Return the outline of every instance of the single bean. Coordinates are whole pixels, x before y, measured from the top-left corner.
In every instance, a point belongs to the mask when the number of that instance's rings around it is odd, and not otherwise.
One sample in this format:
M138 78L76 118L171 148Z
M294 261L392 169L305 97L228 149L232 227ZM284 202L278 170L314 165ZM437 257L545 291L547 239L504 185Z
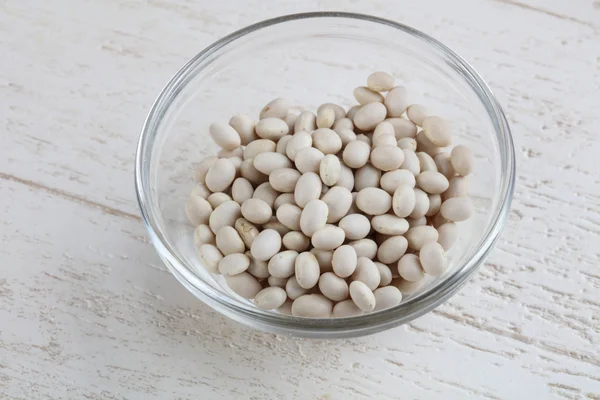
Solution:
M312 136L313 142L314 147L326 155L329 154L335 154L339 152L342 148L342 141L339 135L334 131L328 128L319 128L313 132Z
M235 201L241 204L246 200L252 198L254 191L254 189L250 181L242 177L236 179L233 183L232 188L232 196Z
M303 148L297 152L295 160L295 165L298 170L302 173L312 172L317 173L319 172L320 163L322 159L325 155L319 150L313 147L307 147Z
M451 163L450 158L450 154L446 152L443 152L435 155L434 160L438 171L444 175L449 180L454 177L456 173Z
M300 220L302 209L297 206L293 204L284 204L278 208L276 214L277 218L282 224L288 228L293 231L300 231Z
M364 238L347 243L354 248L356 252L358 257L365 257L369 259L374 259L376 255L377 251L377 246L376 242L368 238Z
M339 105L332 103L324 103L318 107L317 112L318 113L324 109L327 108L333 109L335 117L335 121L339 120L345 117L346 117L346 112L344 108Z
M253 199L259 199L265 202L272 209L275 201L280 194L271 186L269 182L265 182L256 187L253 195Z
M342 245L336 249L333 253L331 262L333 271L336 275L342 278L346 278L353 274L356 268L358 258L355 250L352 246L346 245Z
M206 224L209 220L210 216L213 211L212 207L208 201L203 198L199 196L190 196L186 202L185 207L185 212L188 219L191 223L195 226L202 224Z
M362 214L356 213L347 215L340 220L338 224L339 227L344 230L346 239L352 240L356 240L361 239L367 236L371 229L371 224L368 218Z
M349 293L351 298L356 305L362 310L368 312L374 309L376 304L376 300L371 289L367 285L360 281L353 281L349 286Z
M474 164L474 157L470 149L463 145L458 145L452 149L450 159L452 165L454 169L459 175L463 176L467 176L472 172Z
M341 165L341 170L340 177L336 185L337 186L343 187L351 191L354 189L355 182L354 179L354 174L352 170L347 166L343 163Z
M368 161L370 156L370 149L369 145L361 141L356 140L347 144L343 152L343 159L346 165L351 168L360 168L364 166Z
M246 145L254 140L259 139L255 132L255 126L254 122L251 118L243 114L239 114L232 117L229 121L229 125L235 129L240 137L241 141L241 145Z
M456 241L458 237L458 232L457 225L453 222L447 222L437 227L438 233L438 242L446 252L453 246Z
M412 173L415 177L418 176L421 171L421 166L420 161L416 153L411 150L403 149L404 157L404 161L401 167L402 169L407 170Z
M294 300L299 297L307 293L308 293L309 289L306 289L300 286L295 276L291 276L287 281L285 288L287 295L291 300Z
M262 119L256 124L255 130L257 135L262 138L265 139L276 141L288 134L289 128L285 121L278 118L270 117Z
M408 99L408 93L405 87L400 86L396 86L389 91L385 98L384 103L387 109L387 113L392 117L400 117L404 113L407 108L409 104Z
M274 141L265 139L258 139L252 141L248 143L244 149L243 159L245 160L253 158L257 155L264 152L276 152L276 144Z
M353 200L351 192L347 188L339 186L333 186L320 199L327 205L328 209L327 223L336 223L342 219L349 212Z
M409 137L405 137L400 139L397 142L397 146L402 149L410 150L414 152L416 152L417 147L417 143L415 139Z
M325 185L332 186L336 184L340 177L341 173L341 168L340 161L338 157L332 154L328 154L320 161L320 167L319 171L321 179Z
M252 223L260 225L264 224L268 222L272 216L272 210L270 206L264 201L260 199L256 198L252 198L247 200L242 204L241 208L241 212L245 219Z
M299 252L305 251L309 248L310 244L310 239L300 232L296 231L292 231L285 234L282 239L282 242L285 248Z
M291 161L284 155L276 152L263 152L256 155L254 159L253 163L256 169L264 174L269 175L276 169L285 168L291 168L293 165Z
M412 218L419 218L425 216L429 209L429 199L427 194L422 190L418 188L414 188L415 198L415 206L413 210L409 216Z
M292 193L282 193L275 199L273 207L273 208L276 212L280 206L284 204L291 204L295 205L294 194Z
M358 101L360 105L364 105L375 102L383 102L384 98L380 93L374 91L369 88L364 86L361 86L354 89L353 94L356 100Z
M381 287L375 290L373 293L375 299L376 305L373 311L378 311L394 307L400 304L402 298L402 294L398 288L394 286L388 286L384 287Z
M387 113L386 107L380 102L374 102L363 105L357 112L354 117L353 121L356 127L364 131L369 131L375 129L376 126L383 121L384 121Z
M230 276L225 276L226 283L231 290L238 295L244 298L249 299L253 299L262 289L262 287L258 280L250 274L246 272L241 273L236 275Z
M383 287L389 285L393 279L392 272L389 266L384 264L380 262L374 262L378 269L380 276L380 280L379 287Z
M428 274L432 276L438 276L444 273L447 268L447 262L445 252L441 245L436 242L427 242L421 249L419 253L419 257L423 270Z
M325 107L317 112L317 117L316 122L317 128L331 128L335 120L335 114L333 109L329 107Z
M423 245L429 242L433 242L437 241L438 237L438 231L434 227L426 225L422 225L420 226L416 226L411 228L406 232L405 237L408 243L408 247L415 250L420 250Z
M332 272L326 272L320 276L318 282L318 286L322 294L331 300L336 301L341 301L348 298L348 292L349 294L348 285L345 280L339 277Z
M299 179L301 175L295 168L281 168L273 171L269 176L269 182L274 189L280 192L289 193L294 192L296 184Z
M319 264L315 256L309 252L303 252L296 257L295 264L295 278L300 286L305 289L310 289L316 285L320 276L320 269Z
M395 191L392 200L392 208L394 213L399 217L404 218L410 215L414 211L416 204L416 194L417 190L413 189L410 185L404 184L400 184Z
M302 149L307 147L311 147L313 142L311 134L307 132L303 131L297 131L292 137L288 143L286 150L286 154L290 160L295 161L297 153Z
M449 183L446 177L442 174L438 172L434 171L424 171L419 174L416 178L417 185L424 191L430 194L440 194L447 190L449 186Z
M268 103L259 113L259 117L261 120L267 118L273 118L284 119L288 112L290 105L288 101L284 99L280 98L276 98Z
M364 311L357 307L355 303L351 299L347 299L339 302L333 307L333 318L341 318L357 316L364 314Z
M378 92L384 92L388 91L392 89L394 85L394 78L390 75L385 72L378 71L371 74L367 79L367 86L372 90Z
M390 209L392 205L392 198L388 193L381 189L372 187L369 187L361 190L356 197L356 204L359 209L369 215L381 215L387 213Z
M357 261L357 265L355 270L351 277L351 281L360 281L367 285L370 290L373 290L379 286L381 278L378 268L372 260L366 257L358 257Z
M195 245L199 248L203 244L215 244L215 235L206 224L201 224L196 227L193 234L193 238Z
M241 217L241 207L237 202L233 201L226 201L220 205L210 214L209 221L209 225L212 231L216 234L221 227L226 226L234 226L237 219Z
M224 149L229 150L233 150L241 146L241 140L240 136L236 130L229 125L218 123L214 123L209 126L209 133L211 137L215 142L218 145Z
M270 259L279 252L281 245L281 237L279 233L273 229L265 229L257 235L252 244L251 248L251 252L252 256L258 260L265 261Z
M373 166L372 164L368 163L367 164L355 171L354 184L354 189L359 192L364 189L370 187L378 187L381 176L381 171Z
M313 247L310 251L316 258L318 262L320 269L320 273L329 272L333 270L332 263L333 255L333 251L314 248Z
M250 260L245 254L241 253L235 253L224 256L219 262L218 267L220 273L227 276L236 275L241 273L247 270L250 264Z
M277 287L268 287L263 289L255 295L254 302L258 308L268 310L277 309L282 306L285 302L287 297L286 291L281 288Z
M422 126L424 120L427 116L428 113L426 108L424 106L417 104L412 104L407 108L406 113L408 118L414 123L419 126Z
M439 117L433 116L428 116L423 120L422 127L428 139L436 146L441 147L449 146L452 142L450 127L447 121Z
M318 249L329 250L333 250L342 245L345 239L345 234L343 230L337 226L329 225L315 232L311 238L311 242L314 247Z
M316 318L330 318L332 312L333 304L331 301L324 296L319 294L306 294L293 301L291 311L293 316L299 317Z
M415 176L410 171L401 169L399 170L387 172L381 176L380 181L380 187L393 196L394 193L400 185L406 185L410 187L410 188L414 188L416 181Z
M278 278L288 278L294 274L294 267L298 254L298 252L291 250L286 250L274 255L270 259L268 263L268 270L271 275Z
M398 262L398 271L400 276L404 279L408 281L414 282L422 280L424 277L424 271L422 267L418 256L414 254L405 254Z
M245 250L245 244L238 233L233 227L229 226L222 226L218 231L216 235L216 246L221 252L225 256L236 253L243 253Z
M395 262L399 260L405 253L408 247L408 243L407 239L403 236L392 236L384 241L379 247L377 253L377 257L379 261L385 264L390 264Z
M409 229L409 225L406 219L398 217L394 215L388 214L384 214L373 217L370 222L373 229L377 232L382 234L395 236L402 235Z
M207 199L213 209L217 207L223 203L227 201L231 201L232 199L228 194L221 192L215 192L217 193L212 193Z
M403 163L405 158L403 150L396 146L394 140L394 145L390 146L388 145L384 146L380 146L373 149L371 153L370 160L373 166L383 171L390 171L398 169Z
M473 203L471 199L467 197L454 197L444 201L440 208L440 212L443 217L449 221L457 222L462 221L469 219L472 215L474 211Z
M205 182L207 187L213 192L218 192L225 191L232 183L236 176L236 170L234 164L228 159L219 159L210 167L206 175Z
M316 173L312 172L306 172L298 179L294 193L294 198L296 203L299 207L304 208L309 201L317 199L320 197L322 188L322 182L320 178Z
M328 208L326 203L320 200L315 199L308 202L302 212L300 220L300 226L302 231L306 236L311 237L317 231L325 227L328 215Z
M394 130L395 137L398 141L403 138L415 138L417 135L417 127L410 121L403 118L389 118L384 121L389 123L393 126Z
M215 245L209 244L203 244L198 250L198 255L202 263L210 273L219 274L218 265L223 257L222 253L218 249Z
M309 111L302 111L296 120L294 128L294 132L306 132L310 133L316 129L316 118L315 114Z

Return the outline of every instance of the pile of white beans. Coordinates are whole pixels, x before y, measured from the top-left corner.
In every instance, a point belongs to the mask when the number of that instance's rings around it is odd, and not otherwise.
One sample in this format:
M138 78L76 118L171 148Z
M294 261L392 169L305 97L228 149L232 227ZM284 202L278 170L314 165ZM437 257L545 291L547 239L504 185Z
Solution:
M215 156L206 157L197 165L195 186L185 206L188 219L195 226L194 239L202 263L211 273L223 275L230 289L242 298L253 299L256 307L301 317L322 318L355 316L396 306L402 301L402 295L416 291L426 275L439 276L448 269L446 253L457 240L457 222L467 220L473 213L472 201L467 195L467 177L473 169L474 159L469 149L462 145L446 150L452 141L449 125L443 118L428 115L425 106L408 103L407 89L394 85L394 78L385 72L375 72L368 77L367 86L354 89L354 96L359 104L347 110L331 103L321 105L316 112L291 113L288 101L278 98L263 107L257 123L245 115L235 115L228 124L214 123L209 128L210 137L223 149Z

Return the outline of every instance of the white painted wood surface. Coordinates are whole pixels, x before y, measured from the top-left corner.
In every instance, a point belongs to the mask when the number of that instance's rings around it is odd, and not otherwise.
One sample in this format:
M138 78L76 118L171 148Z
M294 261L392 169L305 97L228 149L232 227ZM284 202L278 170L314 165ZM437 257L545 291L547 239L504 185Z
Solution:
M150 0L0 0L0 118L2 122L0 170L0 397L4 399L319 399L600 399L600 51L600 2L596 0L473 0L402 2L305 1L301 2ZM485 77L503 104L513 129L518 159L518 182L509 224L495 250L471 282L447 304L408 325L370 337L339 341L299 340L256 332L222 317L190 296L165 269L147 240L134 197L132 173L135 144L147 109L169 76L200 49L229 32L265 18L294 12L333 9L369 13L397 20L427 32L457 50Z

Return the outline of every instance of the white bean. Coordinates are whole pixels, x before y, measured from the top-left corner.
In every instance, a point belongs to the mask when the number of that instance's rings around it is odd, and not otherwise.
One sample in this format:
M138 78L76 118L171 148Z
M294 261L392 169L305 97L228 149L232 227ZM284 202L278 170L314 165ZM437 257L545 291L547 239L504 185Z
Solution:
M245 146L249 143L258 138L254 130L255 126L254 121L249 117L245 115L239 114L232 117L229 121L229 125L235 129L239 135L241 140L241 144Z
M218 231L216 235L216 246L221 252L225 256L236 253L243 253L245 250L245 244L238 233L233 227L229 226L222 226Z
M281 193L275 200L273 207L274 210L277 211L281 205L286 204L291 204L295 205L294 194L292 193Z
M387 94L385 98L384 103L387 109L388 114L392 117L400 117L404 113L407 108L409 104L408 99L408 94L407 89L401 86L398 86L391 89Z
M375 102L379 102L379 103L383 102L384 98L381 94L364 86L361 86L354 89L353 94L355 98L359 103L360 105L364 105Z
M242 204L241 208L241 212L245 219L252 223L260 225L264 224L268 222L272 216L272 210L270 206L264 201L260 199L256 198L252 198L247 200Z
M458 232L457 225L453 222L448 222L441 225L437 228L438 232L438 242L446 252L453 246L456 241L458 237Z
M394 130L395 137L398 141L403 138L415 138L417 135L417 127L410 121L403 118L389 118L384 121L389 123L393 126Z
M389 266L384 264L380 262L374 262L378 269L380 276L380 282L379 287L383 287L389 285L392 281L393 278L393 274Z
M369 145L361 141L355 141L348 143L344 150L343 155L343 159L346 165L351 168L360 168L364 166L368 161L370 156L370 149Z
M271 275L277 278L288 278L294 274L295 263L298 255L298 252L291 250L286 250L274 255L275 256L271 257L268 263L268 270Z
M356 197L356 204L359 209L369 215L381 215L387 213L390 209L392 205L392 198L388 193L381 189L372 187L369 187L361 190Z
M335 154L342 149L342 141L339 135L334 131L328 128L319 128L313 132L312 136L313 142L313 146L324 154Z
M336 186L330 188L320 199L327 205L328 209L327 223L336 223L342 219L349 212L353 200L351 192L344 187Z
M376 304L376 300L371 289L367 285L360 281L353 281L349 286L349 293L351 298L358 308L364 311L368 312L374 310Z
M236 179L233 183L232 188L232 196L235 201L241 204L246 200L252 198L254 191L252 184L246 178L241 177Z
M401 167L402 169L410 171L415 177L418 176L421 171L421 166L420 161L417 155L414 151L410 150L403 149L404 157L404 161Z
M332 312L333 304L331 301L324 296L319 294L306 294L293 301L291 311L293 316L299 317L316 318L330 318Z
M422 280L424 277L424 271L422 267L418 256L414 254L405 254L398 262L398 271L400 276L407 281L414 282Z
M284 204L278 208L276 214L277 218L282 224L288 228L293 231L300 231L300 220L302 209L297 206L293 204Z
M315 114L309 111L302 111L296 120L294 127L294 132L306 132L310 133L316 129L316 118Z
M348 286L345 280L339 277L332 272L326 272L320 276L318 282L318 286L322 294L331 300L336 301L341 301L347 298L349 293Z
M212 193L208 198L207 200L213 208L213 209L217 207L223 203L227 201L231 201L232 199L230 196L225 193L221 192L215 192L217 193Z
M422 105L416 104L412 104L407 108L406 113L408 118L414 123L419 126L422 126L423 122L426 117L428 113L426 108Z
M303 252L296 257L295 264L295 277L299 285L300 286L305 289L310 289L317 284L320 274L320 266L315 256L310 252Z
M347 243L354 248L356 252L358 257L365 257L369 259L374 259L376 255L377 250L377 246L376 242L368 238L364 238Z
M256 133L260 138L276 141L288 134L289 128L286 122L278 118L268 117L260 120L257 124L255 128Z
M421 131L416 135L417 147L417 152L424 152L428 154L433 157L444 150L440 147L434 145L428 137L425 131Z
M354 125L351 119L346 117L345 117L335 121L335 122L332 129L342 138L343 145L346 145L351 139L345 142L344 140L344 136L339 132L343 130L348 131L354 133Z
M238 218L235 222L234 228L237 232L247 247L250 248L254 239L259 233L258 229L250 222L243 218Z
M251 252L252 256L258 260L264 261L268 260L278 253L281 247L281 237L279 233L273 229L265 229L257 235L252 244L251 248Z
M336 275L342 278L346 278L353 274L356 268L358 258L355 250L352 246L346 245L342 245L336 249L333 253L331 262L333 271Z
M342 142L342 146L346 146L354 141L356 141L356 135L353 130L355 128L353 127L350 129L343 126L337 127L334 124L334 131L337 133L340 138ZM339 121L341 126L342 125L342 121L348 120L351 124L353 122L346 118L345 118Z
M369 219L365 216L358 213L347 215L340 220L338 224L339 227L344 230L346 239L352 240L356 240L361 239L367 236L371 229L371 225Z
M324 103L318 107L317 112L318 113L324 109L325 108L329 108L333 110L334 112L335 117L335 121L336 121L345 117L346 116L346 112L344 108L339 105L332 103Z
M408 243L407 239L403 236L393 236L382 242L378 249L377 253L377 257L379 261L385 264L390 264L395 262L399 260L405 253L408 247Z
M211 137L215 142L218 145L224 149L229 150L233 150L241 146L241 139L238 133L234 128L229 125L218 123L214 123L209 126L209 133Z
M402 294L411 295L409 294L414 294L422 285L424 281L425 280L422 280L414 282L409 281L399 278L395 286L400 290Z
M288 297L292 300L294 300L299 297L307 293L308 293L309 289L306 289L300 286L295 276L291 276L288 280L285 286L285 290L287 294L287 298Z
M414 188L416 181L415 177L410 171L401 169L399 170L387 172L381 176L380 181L380 187L393 196L394 193L400 185L407 185L411 188Z
M447 190L443 194L444 201L445 200L456 197L468 197L468 177L456 176L451 178L449 182L449 186Z
M471 199L467 197L454 197L444 201L440 208L440 212L443 217L449 221L457 222L462 221L469 219L472 215L474 211L473 203Z
M197 165L196 170L196 174L195 176L198 183L204 184L206 175L209 169L219 158L215 156L208 156L210 157L206 157Z
M361 133L356 136L356 140L359 141L361 141L365 143L371 147L372 143L372 141L370 135L366 135Z
M337 303L333 308L333 318L341 318L357 316L364 314L364 311L357 307L355 303L351 299L347 299Z
M218 267L220 273L224 275L236 275L241 273L247 270L250 264L250 259L245 254L241 253L235 253L224 256L219 262Z
M188 219L194 226L207 223L211 214L213 210L209 202L203 198L199 196L195 196L191 195L187 200L185 206L185 212Z
M271 275L268 270L268 263L264 261L260 261L253 258L250 251L244 253L249 259L250 263L247 271L255 277L259 279L263 279L267 278Z
M218 192L225 191L232 183L236 176L236 170L234 164L228 159L218 159L209 169L205 178L205 185L213 192Z
M381 171L373 166L372 164L368 163L367 164L355 171L354 184L354 189L359 192L364 189L370 187L378 187L381 176Z
M394 215L389 214L386 214L373 217L370 222L373 229L377 232L387 235L402 235L409 229L409 225L406 219L398 217Z
M314 200L308 201L302 212L300 220L300 226L302 231L306 236L311 237L317 230L324 228L327 222L328 212L328 208L326 203L320 200Z
M290 106L288 101L282 98L276 98L270 102L260 111L259 116L260 120L267 118L273 117L274 118L284 119L288 112Z
M344 242L345 238L345 233L341 228L331 225L330 225L318 230L313 234L311 238L311 242L314 247L318 249L329 250L333 250L340 246Z
M404 153L401 149L396 146L395 140L393 145L388 145L376 147L371 152L370 160L373 166L383 171L389 171L398 169L404 161Z
M416 203L416 190L409 185L405 184L400 184L395 191L392 200L392 209L394 213L399 217L404 218L410 215L414 211Z
M376 289L373 293L376 301L376 305L373 311L378 311L394 307L400 304L402 299L402 295L399 289L394 286L387 286Z
M416 178L417 185L426 192L430 194L438 194L442 193L448 189L449 183L446 177L442 174L438 172L434 171L424 171L419 174Z
M325 185L332 186L336 184L340 177L341 173L341 167L339 158L335 155L331 154L327 154L320 162L320 167L319 171L321 179Z
M282 237L286 234L290 232L290 229L285 226L278 221L276 217L272 217L270 221L265 224L262 225L263 230L266 229L272 229L274 230Z
M384 92L388 91L393 88L394 84L394 79L392 76L385 72L378 71L378 72L371 73L367 79L367 86L372 90L379 92Z
M313 247L310 251L316 258L319 264L321 273L328 272L333 270L332 265L333 251L314 248Z
M241 207L237 202L233 201L226 201L220 205L210 214L209 221L209 225L212 231L216 234L221 227L226 226L234 226L237 219L241 217Z
M394 135L393 134L381 135L376 136L375 133L372 138L372 143L374 148L382 146L390 146L397 147L397 140L396 140ZM381 124L377 125L380 126Z
M409 216L416 219L425 216L429 209L429 199L427 194L422 190L418 188L414 188L415 200L415 206L413 210Z
M254 185L259 185L268 181L268 176L262 173L255 168L253 164L254 159L250 158L243 161L240 168L240 172L241 176L249 181Z
M439 211L441 207L442 199L440 194L430 194L429 196L428 194L429 202L429 208L427 213L426 214L427 217L431 217L436 215Z
M375 129L376 126L383 121L384 121L387 113L386 107L380 102L373 102L362 106L356 113L354 117L354 123L356 127L364 131L369 131Z
M427 225L427 218L424 216L417 218L407 218L407 221L409 225L409 229L414 227L419 226Z
M335 114L333 109L329 107L325 107L317 112L317 117L316 122L317 128L330 128L333 126L335 119Z
M263 289L255 295L254 302L258 308L268 310L277 309L282 306L285 302L287 297L286 291L281 288L277 287L268 287Z
M276 144L274 141L265 139L258 139L248 143L244 150L243 159L245 160L253 158L257 155L264 152L276 152Z
M295 160L295 165L298 170L302 173L312 172L317 173L319 172L320 163L322 159L325 155L319 150L313 147L307 147L303 148L297 152Z
M264 174L269 175L276 169L285 168L291 168L293 165L291 161L284 155L276 152L263 152L256 155L254 159L253 163L256 169Z
M281 168L273 171L269 176L269 182L274 189L280 192L289 193L294 192L295 186L301 175L295 168Z
M225 280L229 288L238 295L244 298L249 299L253 299L262 289L262 287L258 280L250 274L246 272L241 273L236 275L230 276L225 276Z
M297 131L292 137L288 143L286 150L286 154L290 160L295 161L296 156L298 152L302 149L307 147L311 147L313 142L311 134L307 132L303 131Z
M438 171L437 166L434 160L428 153L424 152L417 152L416 155L419 161L420 167L421 172L432 171L432 172L436 172Z
M267 282L269 286L274 287L285 288L288 278L279 278L272 275L268 277Z
M280 194L271 186L269 182L265 182L256 187L253 195L253 199L259 199L265 202L269 207L273 208L275 201Z
M292 136L290 135L285 135L277 141L276 148L276 152L287 156L287 147L289 142L292 138Z
M438 171L446 176L446 178L450 180L454 177L456 173L451 163L450 158L450 154L446 152L443 152L435 155L434 160Z
M406 232L405 237L408 242L408 246L412 249L416 250L420 250L425 243L437 241L438 237L438 231L434 227L426 225L419 225L411 228Z
M203 244L215 244L215 235L206 224L201 224L196 227L193 234L193 238L195 245L199 248Z
M310 239L300 232L296 231L292 231L285 234L282 239L283 244L286 248L290 250L294 250L300 252L304 251L308 249L310 245Z
M474 157L470 149L463 145L458 145L452 149L450 159L452 165L457 174L463 176L467 176L472 172L474 164Z
M294 193L294 198L296 203L299 207L304 208L309 201L317 199L320 197L322 188L322 182L320 178L316 173L312 172L306 172L301 176L297 182L296 187Z
M397 146L402 149L410 150L414 152L416 151L417 147L417 143L415 139L409 137L405 137L400 139L397 142Z
M356 269L355 270L351 277L351 281L360 281L367 285L370 290L373 290L379 286L381 278L378 268L372 260L366 257L358 257Z
M452 141L450 130L450 127L447 121L439 117L433 116L428 116L423 120L422 127L428 139L436 146L440 147L444 147L450 145Z
M219 273L218 266L219 263L223 257L222 253L218 249L215 245L209 244L204 244L199 247L198 251L198 255L201 261L208 271L215 274Z
M438 276L444 273L447 268L447 262L445 252L441 245L436 242L427 242L420 250L419 257L423 270L428 274L432 276Z
M336 185L337 186L343 187L351 191L353 190L355 182L354 181L354 174L352 170L347 166L343 163L341 165L341 170L340 177Z

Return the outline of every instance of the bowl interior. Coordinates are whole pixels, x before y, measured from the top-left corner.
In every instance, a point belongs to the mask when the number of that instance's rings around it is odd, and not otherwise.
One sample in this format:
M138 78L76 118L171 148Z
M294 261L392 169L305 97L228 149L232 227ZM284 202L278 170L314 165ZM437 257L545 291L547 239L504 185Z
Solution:
M434 296L437 286L463 268L482 247L489 246L489 234L493 230L505 201L506 183L502 172L507 173L498 124L492 115L494 111L484 100L478 84L441 48L411 30L363 19L330 16L297 19L269 25L225 39L188 64L176 78L155 105L146 127L146 143L141 145L142 190L147 215L156 235L153 239L160 241L174 253L176 267L190 270L205 284L212 288L212 294L238 307L247 308L250 304L232 293L223 283L222 278L213 276L204 269L197 255L192 237L193 230L184 213L184 204L194 185L194 167L203 157L215 154L219 149L208 136L208 125L214 122L226 122L235 114L244 113L257 120L261 108L269 101L277 97L289 98L298 112L305 109L314 110L322 103L333 102L348 108L356 103L351 93L355 87L365 85L367 76L374 71L387 71L395 77L397 84L405 86L409 91L411 102L425 105L432 115L439 115L452 122L455 144L465 144L475 153L477 167L470 179L470 194L476 206L476 213L469 221L459 223L460 239L450 252L451 266L445 275L432 280L411 297Z

